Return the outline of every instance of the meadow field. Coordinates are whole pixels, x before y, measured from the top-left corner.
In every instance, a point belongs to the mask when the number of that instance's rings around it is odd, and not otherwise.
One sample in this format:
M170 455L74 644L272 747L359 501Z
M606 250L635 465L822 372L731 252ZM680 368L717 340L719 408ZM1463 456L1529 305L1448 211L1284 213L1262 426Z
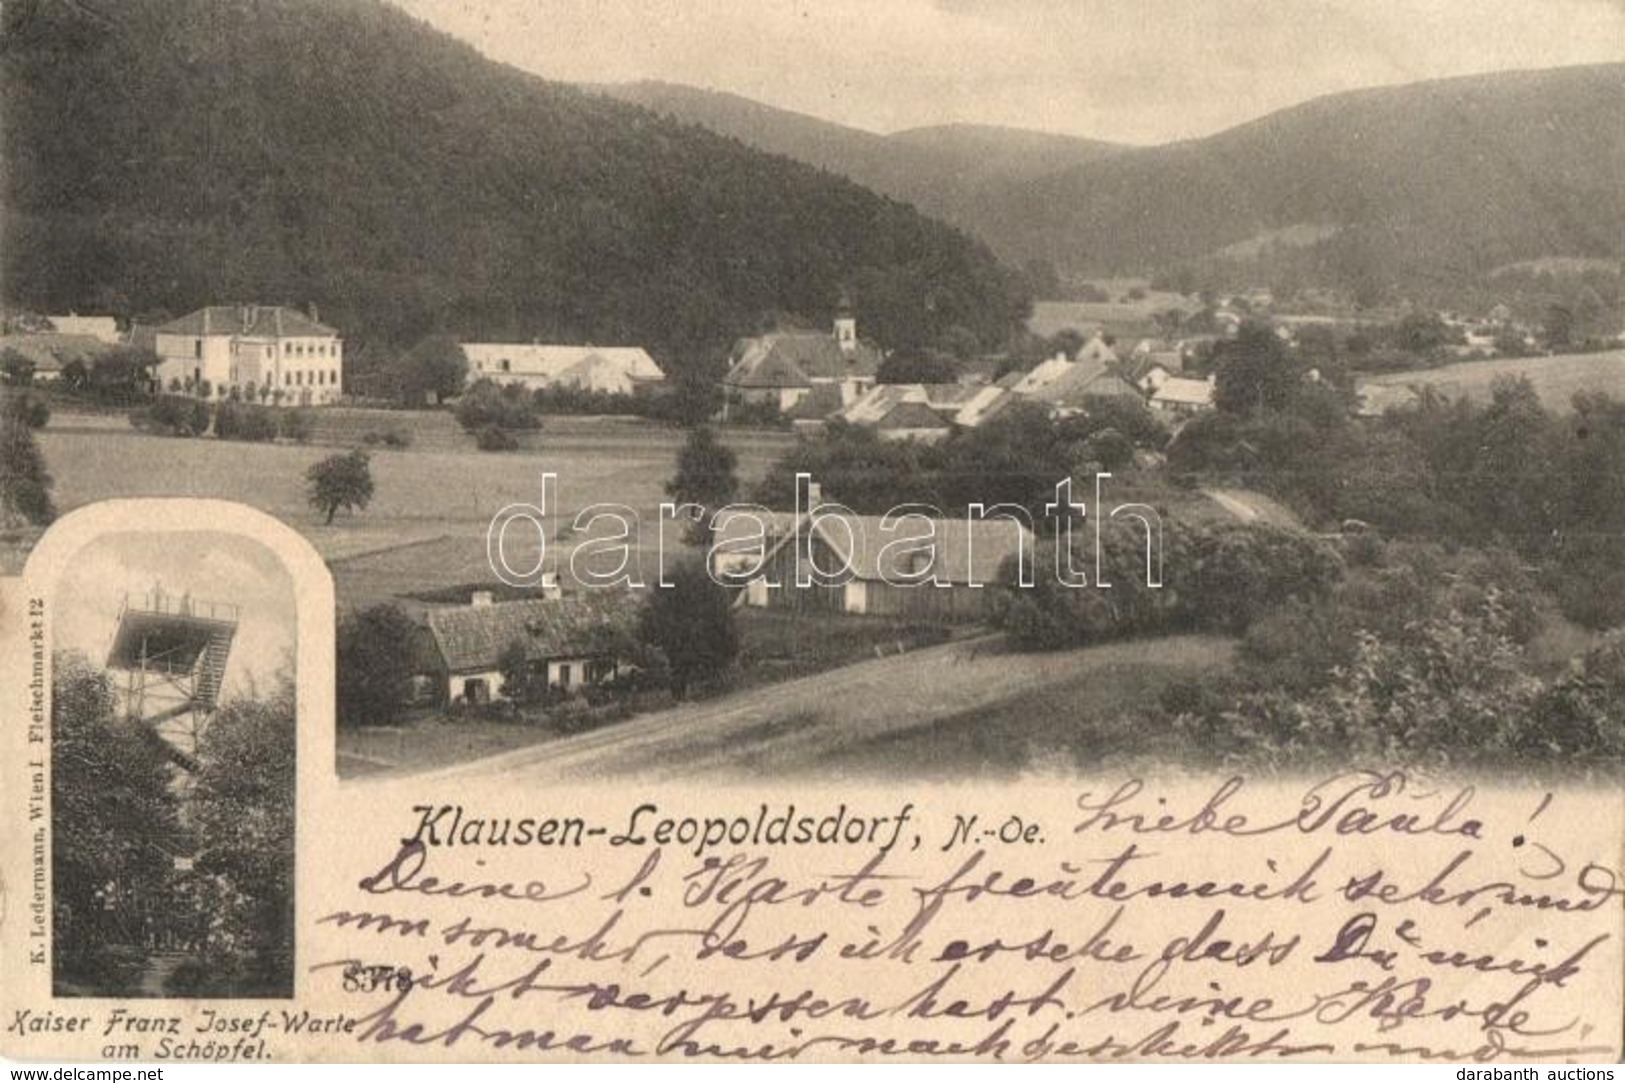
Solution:
M492 755L475 746L435 778L471 780L498 775L541 785L595 778L693 779L792 778L828 782L862 778L955 781L971 778L1012 780L1027 773L1155 764L1164 769L1200 758L1200 749L1169 732L1146 727L1136 719L1173 681L1209 681L1232 666L1235 641L1210 635L1176 635L1033 653L1013 653L994 635L863 660L831 670L678 705L608 727ZM382 735L374 739L383 771L396 751Z
M1088 335L1096 330L1124 337L1136 335L1153 336L1159 334L1153 319L1156 313L1171 309L1189 312L1195 307L1189 298L1177 293L1149 290L1144 280L1116 279L1097 282L1114 300L1103 302L1065 301L1036 301L1026 327L1034 334L1048 338L1068 328ZM1127 291L1137 287L1145 291L1145 296L1138 300L1127 300Z
M1362 399L1361 412L1374 415L1415 402L1418 388L1429 387L1451 399L1464 397L1478 403L1488 402L1497 379L1527 377L1547 409L1558 413L1571 411L1573 395L1579 391L1600 391L1625 400L1625 349L1600 353L1500 359L1457 363L1432 369L1388 373L1362 380L1358 389Z
M555 473L558 522L594 502L614 502L633 508L644 523L642 552L654 551L653 527L682 437L681 431L644 423L598 424L578 419L548 425L532 441L535 447L512 453L484 453L445 445L445 440L417 440L408 449L372 451L375 496L365 512L339 515L330 526L306 502L304 474L311 464L334 452L336 445L256 444L145 435L111 419L59 415L38 437L55 483L56 502L63 513L99 500L143 496L211 498L243 502L286 522L309 540L332 569L341 605L366 604L394 594L419 592L490 580L485 535L493 514L509 503L539 503L543 473ZM757 481L790 442L788 435L750 432L724 436L738 454L740 479L747 486ZM382 411L377 427L412 425L412 415Z

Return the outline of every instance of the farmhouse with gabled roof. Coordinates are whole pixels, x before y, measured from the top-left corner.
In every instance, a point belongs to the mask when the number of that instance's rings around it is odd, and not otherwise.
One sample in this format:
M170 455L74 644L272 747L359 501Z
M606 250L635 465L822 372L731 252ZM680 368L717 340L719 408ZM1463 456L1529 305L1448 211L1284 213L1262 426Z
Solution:
M1176 414L1191 414L1204 412L1214 408L1214 383L1212 378L1198 379L1183 377L1168 377L1159 384L1150 398L1150 404L1153 409Z
M844 306L838 313L831 333L808 331L780 331L738 339L729 355L729 370L724 379L725 402L773 405L788 414L817 386L828 385L838 388L843 407L874 386L882 357L878 350L858 338L855 319Z

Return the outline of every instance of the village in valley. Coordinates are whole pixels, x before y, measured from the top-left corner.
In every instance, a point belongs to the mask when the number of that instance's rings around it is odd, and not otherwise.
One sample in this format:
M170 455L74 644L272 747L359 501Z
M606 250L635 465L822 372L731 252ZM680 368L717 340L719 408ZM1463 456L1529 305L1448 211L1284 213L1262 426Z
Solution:
M1026 660L1003 641L1030 635L1009 603L1009 562L1053 530L1033 496L1046 494L1036 430L1072 429L1074 459L1049 483L1077 480L1083 517L1109 515L1116 500L1095 509L1095 479L1108 474L1123 496L1182 521L1296 534L1320 546L1375 545L1382 528L1355 517L1310 523L1260 483L1181 468L1177 447L1187 427L1216 412L1221 362L1251 348L1290 364L1303 391L1344 402L1354 425L1371 397L1398 412L1417 410L1431 382L1487 401L1491 383L1473 372L1505 364L1495 343L1517 343L1519 371L1540 388L1542 370L1586 366L1616 381L1625 363L1620 350L1556 354L1503 307L1473 319L1412 311L1348 320L1276 312L1257 292L1212 303L1172 295L1140 318L1091 320L1088 302L1042 305L1045 319L1077 321L1026 344L1046 346L1041 356L900 357L863 338L849 298L839 298L828 329L801 327L741 337L732 347L709 413L682 419L661 366L641 347L427 340L442 382L389 401L354 393L345 374L345 334L321 322L314 306L213 305L160 324L123 327L111 316L14 316L0 346L13 395L51 406L39 437L69 499L128 491L94 464L147 473L150 491L229 495L290 518L327 556L340 589L340 759L346 774L409 769L557 743L566 763L578 734L640 733L639 717L707 713L739 697L761 705L744 738L779 710L808 710L801 686L822 672L874 669L906 691L911 672L959 658L968 685L979 667L1020 670ZM601 499L634 504L655 523L661 501L746 507L687 540L717 583L687 585L666 640L648 615L652 574L583 584L571 576L571 549L593 538L570 527L578 509ZM963 448L978 459L1009 438L1035 438L1033 461L978 495L989 505L1009 496L1033 516L940 519L926 568L918 551L883 552L899 527L883 520L885 494L904 507L945 491L894 477L848 482L854 452L914 468ZM544 470L563 479L549 568L516 587L482 566L489 515L508 499L534 501ZM1146 645L1144 662L1115 658L1102 673L1084 662L1063 683L1120 679L1136 691L1221 671L1232 648L1198 623ZM829 745L808 751L803 726L799 767L854 763L859 749L879 743L919 752L935 721L880 697L869 707L834 714ZM1363 334L1391 341L1423 322L1440 342L1415 358L1425 368L1354 379L1316 363L1315 344ZM371 488L329 523L322 508L297 509L308 467L335 448L363 449ZM646 751L608 750L637 767L684 761L685 726ZM817 481L797 512L781 481L792 465L838 479L828 504ZM1112 589L1145 595L1146 566L1119 550ZM798 591L795 570L807 562L851 574ZM674 643L718 638L673 680ZM1083 656L1111 650L1118 635L1103 627L1062 641L1112 645L1076 648ZM226 461L241 488L221 489L202 479ZM195 480L162 477L172 455ZM993 765L1023 764L1006 749Z
M134 241L126 278L7 280L0 348L6 427L4 556L13 575L52 518L106 498L171 495L236 500L275 515L309 540L331 571L337 593L337 771L348 779L478 767L541 780L649 776L1000 777L1138 763L1481 762L1585 774L1625 763L1625 310L1619 252L1517 250L1457 280L1316 275L1305 253L1339 233L1234 239L1200 256L1144 259L1135 273L1034 256L1019 268L946 226L913 251L914 209L877 200L901 225L861 262L831 236L765 237L690 266L643 270L608 232L630 212L594 206L576 218L616 269L447 286L462 254L399 256L407 234L369 237L376 273L235 270L219 282L191 262L168 277ZM614 119L615 139L689 139L755 185L788 180L756 213L799 224L850 215L849 249L880 215L856 186L661 119L653 111L568 90L558 108ZM542 501L544 474L558 481L539 534L493 539L493 516ZM493 253L535 240L480 221L469 228ZM907 521L929 524L930 546L892 544ZM697 216L710 245L734 220ZM644 526L627 542L611 505ZM549 235L535 250L575 252Z

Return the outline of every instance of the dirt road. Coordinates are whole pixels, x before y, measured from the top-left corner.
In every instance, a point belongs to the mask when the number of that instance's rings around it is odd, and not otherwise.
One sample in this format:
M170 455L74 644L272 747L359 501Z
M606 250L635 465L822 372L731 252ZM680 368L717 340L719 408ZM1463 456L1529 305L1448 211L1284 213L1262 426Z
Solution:
M743 777L845 777L866 771L886 775L972 775L1021 766L1011 755L1034 743L1075 741L1083 728L1116 720L1176 677L1194 675L1229 663L1232 642L1204 636L1174 636L1039 654L1007 653L995 637L944 645L844 667L833 671L671 709L589 733L483 759L420 777L435 779L505 778L540 783L599 778L681 779Z
M1202 492L1242 523L1259 523L1287 527L1302 527L1294 513L1278 502L1260 493L1247 490L1203 488Z

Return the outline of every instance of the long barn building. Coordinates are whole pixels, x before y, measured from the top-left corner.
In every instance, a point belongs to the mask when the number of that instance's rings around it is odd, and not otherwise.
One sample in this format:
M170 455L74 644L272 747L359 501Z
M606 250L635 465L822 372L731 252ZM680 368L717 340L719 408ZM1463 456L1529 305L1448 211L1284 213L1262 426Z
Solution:
M1008 519L971 520L907 518L888 530L882 517L828 511L798 516L784 513L740 511L720 524L712 560L719 576L741 587L736 605L897 617L948 623L973 622L988 619L994 597L1005 588L999 585L1002 564L1019 553L1032 560L1033 535L1024 525ZM821 571L824 585L797 586L804 578L816 581Z

